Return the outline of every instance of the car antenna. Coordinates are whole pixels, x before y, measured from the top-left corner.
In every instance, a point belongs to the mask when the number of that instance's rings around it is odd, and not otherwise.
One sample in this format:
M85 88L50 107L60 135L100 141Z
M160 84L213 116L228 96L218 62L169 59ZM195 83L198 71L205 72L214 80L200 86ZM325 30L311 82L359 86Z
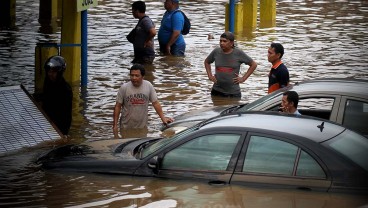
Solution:
M319 128L321 132L323 131L324 127L324 122L321 123L321 124L316 127Z

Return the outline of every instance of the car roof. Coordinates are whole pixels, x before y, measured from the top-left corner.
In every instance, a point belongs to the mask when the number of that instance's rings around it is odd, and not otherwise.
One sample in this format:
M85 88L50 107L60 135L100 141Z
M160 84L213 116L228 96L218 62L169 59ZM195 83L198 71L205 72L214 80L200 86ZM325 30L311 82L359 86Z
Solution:
M330 94L334 94L347 95L356 97L360 97L368 99L368 80L348 79L342 79L332 78L330 79L321 79L309 80L297 83L287 90L294 90L300 93L307 92L311 94L323 93Z
M233 113L222 115L207 120L198 128L203 129L226 127L239 128L251 128L253 132L254 130L265 131L273 131L305 137L316 142L322 142L332 138L344 131L346 128L338 124L333 123L327 120L306 116L299 116L275 112L268 112L248 111L250 112Z

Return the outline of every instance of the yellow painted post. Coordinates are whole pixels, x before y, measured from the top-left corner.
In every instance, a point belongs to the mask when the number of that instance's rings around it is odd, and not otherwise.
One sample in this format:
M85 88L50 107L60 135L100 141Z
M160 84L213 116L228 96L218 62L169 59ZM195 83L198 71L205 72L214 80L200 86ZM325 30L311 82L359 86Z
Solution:
M76 0L63 0L63 6L61 28L62 28L61 33L61 54L65 59L67 63L67 68L64 74L66 81L73 85L80 83L81 55L81 50L80 46L64 46L67 44L81 44L81 13L77 11L76 4Z
M258 0L243 0L243 31L252 32L256 29L257 25L257 18Z
M263 28L273 27L276 26L276 0L260 0L260 27Z
M15 27L16 17L16 0L0 0L0 28L13 28Z
M62 4L63 0L54 0L57 1L57 6L58 4L57 9L57 17L60 21L62 17Z
M46 47L44 44L37 44L36 48L35 49L35 94L42 93L44 81L46 74L43 66L48 58L50 57L58 54L58 47L57 49L56 44L55 42L55 47L49 46L52 44L48 44Z
M235 34L240 33L242 32L243 28L243 8L242 3L236 3L235 6L235 15L234 32ZM230 19L229 12L229 3L226 3L225 6L225 31L229 31L229 17Z
M38 20L41 25L53 26L56 25L57 20L58 18L57 14L58 6L57 1L44 0L40 0L39 13L39 18Z

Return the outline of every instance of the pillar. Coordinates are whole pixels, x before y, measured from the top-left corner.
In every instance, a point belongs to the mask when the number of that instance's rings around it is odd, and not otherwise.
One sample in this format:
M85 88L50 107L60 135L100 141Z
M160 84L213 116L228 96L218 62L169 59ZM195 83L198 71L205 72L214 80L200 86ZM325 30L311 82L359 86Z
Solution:
M257 14L258 4L258 0L243 0L243 31L248 31L248 32L252 31L252 32L256 29L257 25Z
M242 3L236 3L235 6L235 15L234 28L234 32L235 34L240 33L243 29L243 8ZM225 31L229 31L229 20L230 16L229 11L229 7L230 7L228 3L226 3L225 6Z
M61 54L65 59L67 63L67 68L64 74L66 81L72 85L76 84L80 85L81 54L81 50L80 46L76 46L71 44L81 44L81 13L77 11L76 0L63 0L63 6L61 28L62 28L61 33Z
M15 27L16 15L16 0L0 0L0 28L13 28Z
M275 27L276 25L276 0L260 0L260 27L262 28Z
M40 1L39 10L39 17L38 22L42 25L56 25L56 24L58 17L58 1L52 0L38 0Z
M58 55L58 51L57 44L55 43L48 43L42 44L40 43L36 45L35 52L35 90L35 94L40 94L43 90L44 78L45 80L46 73L44 69L44 65L47 59L52 56L57 55Z

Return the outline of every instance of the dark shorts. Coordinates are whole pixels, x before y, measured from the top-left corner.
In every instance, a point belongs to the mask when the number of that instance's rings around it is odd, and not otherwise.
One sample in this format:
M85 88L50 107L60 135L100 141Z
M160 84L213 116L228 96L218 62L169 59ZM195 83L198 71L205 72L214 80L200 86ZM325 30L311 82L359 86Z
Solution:
M156 56L147 56L143 57L135 57L132 62L132 63L145 64L152 64L155 57Z
M185 54L186 44L179 45L175 44L173 44L170 48L171 50L170 51L171 55L178 56L184 56ZM160 45L160 52L164 53L165 51L165 45Z
M211 96L218 96L222 97L237 98L241 98L241 93L235 94L229 94L220 92L216 90L212 89L211 92Z

